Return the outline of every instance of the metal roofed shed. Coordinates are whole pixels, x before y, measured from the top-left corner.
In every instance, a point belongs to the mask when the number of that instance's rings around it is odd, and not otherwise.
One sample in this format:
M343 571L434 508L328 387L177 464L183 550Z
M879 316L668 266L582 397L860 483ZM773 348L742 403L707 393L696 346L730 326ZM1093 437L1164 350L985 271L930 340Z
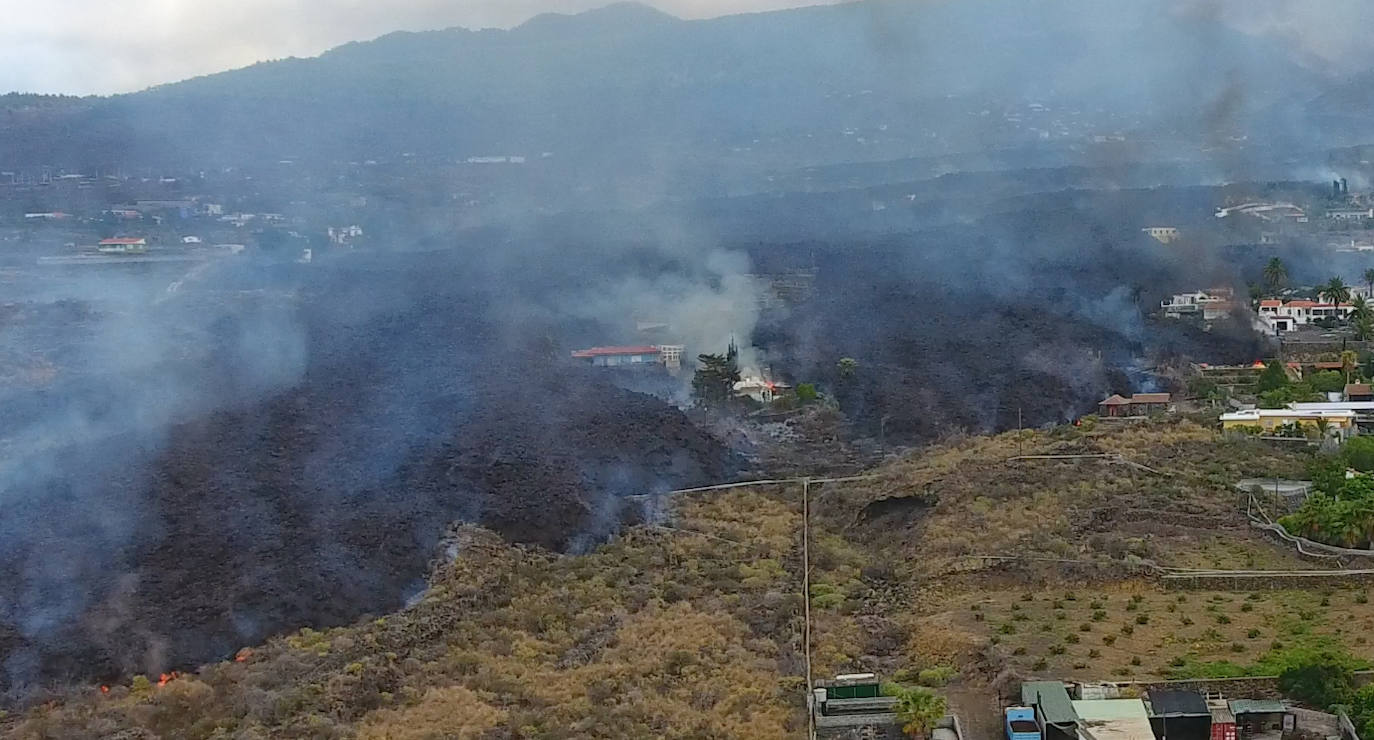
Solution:
M1085 735L1097 740L1155 740L1155 735L1143 702L1138 699L1108 699L1104 700L1081 700L1072 702L1072 706L1079 718L1079 729Z
M1286 714L1288 710L1282 701L1276 700L1254 699L1235 699L1229 701L1229 708L1234 715L1251 714Z
M1058 681L1033 681L1022 684L1022 704L1034 707L1036 719L1042 728L1044 739L1067 738L1071 740L1077 740L1079 717L1063 683Z
M1156 736L1170 740L1209 740L1211 732L1212 714L1203 696L1193 691L1174 689L1164 690L1151 690L1147 693L1149 704L1149 717Z
M1288 708L1283 702L1274 700L1236 699L1229 702L1229 708L1235 718L1239 736L1243 738L1253 738L1269 736L1277 736L1291 728L1293 722Z

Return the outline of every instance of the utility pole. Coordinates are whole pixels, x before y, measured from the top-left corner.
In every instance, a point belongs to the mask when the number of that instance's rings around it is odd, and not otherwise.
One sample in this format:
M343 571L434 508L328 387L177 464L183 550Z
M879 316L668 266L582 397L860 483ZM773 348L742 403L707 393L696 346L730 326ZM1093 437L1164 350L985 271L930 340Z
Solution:
M1018 457L1023 456L1023 441L1021 433L1023 429L1022 407L1018 405L1018 428L1017 426L1018 433L1017 437L1018 445Z

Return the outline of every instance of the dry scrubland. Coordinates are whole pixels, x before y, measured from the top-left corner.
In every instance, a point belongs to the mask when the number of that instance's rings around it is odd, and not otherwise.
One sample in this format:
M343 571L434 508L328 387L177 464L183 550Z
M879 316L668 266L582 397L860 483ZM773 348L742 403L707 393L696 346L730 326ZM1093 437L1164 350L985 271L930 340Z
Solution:
M507 545L486 531L456 530L449 557L436 565L428 594L409 610L346 628L295 633L159 687L127 680L103 696L93 687L55 694L52 702L8 718L0 728L11 737L369 738L510 737L795 737L803 729L798 490L793 487L679 498L670 528L639 528L588 555L563 557ZM1181 420L1138 427L1092 426L957 440L885 465L875 481L814 488L813 604L816 675L866 668L910 682L982 684L1014 675L1116 678L1256 672L1286 649L1341 644L1362 658L1374 660L1374 648L1366 640L1374 615L1363 590L1226 592L1164 591L1150 575L1150 565L1208 568L1315 568L1246 528L1231 483L1242 477L1302 474L1305 458L1245 441L1223 441L1210 429ZM1105 454L1151 468L1095 460L1008 462L1017 454Z

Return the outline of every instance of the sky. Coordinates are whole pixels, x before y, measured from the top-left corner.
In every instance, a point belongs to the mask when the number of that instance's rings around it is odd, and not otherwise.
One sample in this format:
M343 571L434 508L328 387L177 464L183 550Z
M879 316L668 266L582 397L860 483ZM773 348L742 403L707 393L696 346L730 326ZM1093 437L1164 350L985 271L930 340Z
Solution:
M288 56L312 56L349 41L370 39L397 30L426 30L459 26L470 28L510 27L542 12L577 12L608 4L609 0L235 0L10 0L0 32L0 91L84 94L130 92L151 86ZM1142 0L1222 19L1247 32L1267 35L1293 42L1308 52L1313 62L1348 71L1374 63L1374 55L1365 30L1374 24L1374 4L1366 0ZM839 0L652 0L648 3L685 19L843 1Z

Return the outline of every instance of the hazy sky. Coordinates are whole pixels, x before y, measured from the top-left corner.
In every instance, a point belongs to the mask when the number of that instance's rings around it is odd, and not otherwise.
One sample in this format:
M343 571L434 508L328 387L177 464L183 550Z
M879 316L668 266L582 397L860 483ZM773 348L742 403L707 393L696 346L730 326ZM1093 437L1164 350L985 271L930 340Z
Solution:
M0 91L87 93L124 92L285 56L311 56L347 41L368 39L396 30L424 30L448 27L510 27L540 12L576 12L609 4L608 0L10 0L0 32ZM1374 3L1369 0L1143 0L1161 7L1179 7L1222 19L1242 29L1298 41L1317 59L1351 68L1374 63L1366 31L1374 21ZM681 17L694 18L833 2L841 0L650 0L651 4Z
M610 4L611 0L27 0L11 0L0 28L0 91L55 92L78 94L124 92L285 56L311 56L348 41L369 39L395 30L426 30L456 26L472 28L513 26L541 12L576 12ZM648 3L681 17L695 18L817 4L836 0L653 0Z

